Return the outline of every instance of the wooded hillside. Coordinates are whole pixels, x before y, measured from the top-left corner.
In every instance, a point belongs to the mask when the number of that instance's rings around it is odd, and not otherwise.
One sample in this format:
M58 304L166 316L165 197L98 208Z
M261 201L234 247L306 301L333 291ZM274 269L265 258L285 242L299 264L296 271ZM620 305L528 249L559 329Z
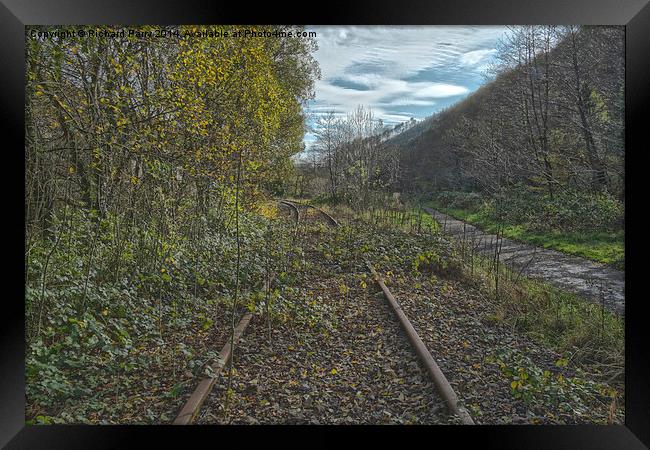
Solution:
M550 195L569 189L611 193L622 200L624 196L624 34L622 28L529 26L514 28L498 50L498 64L491 69L497 77L465 100L425 121L420 134L405 141L396 139L388 142L399 148L404 173L399 186L405 189L483 190L492 193L521 183Z

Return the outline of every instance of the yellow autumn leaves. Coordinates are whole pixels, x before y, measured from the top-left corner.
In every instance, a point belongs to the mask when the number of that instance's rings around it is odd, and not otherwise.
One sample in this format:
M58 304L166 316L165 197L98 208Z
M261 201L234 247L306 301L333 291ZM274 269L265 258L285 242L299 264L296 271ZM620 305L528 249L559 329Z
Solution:
M31 106L43 114L47 140L73 135L81 150L77 150L81 163L70 175L87 176L86 166L95 173L112 174L120 158L113 156L123 152L134 158L145 157L174 164L192 178L206 179L219 185L232 179L238 159L242 159L243 179L252 192L258 192L264 184L283 183L292 167L289 157L301 150L304 127L303 105L312 90L317 68L308 68L311 46L301 40L284 49L282 40L224 39L218 37L158 39L148 39L144 33L136 42L97 38L63 41L30 41L27 77ZM145 177L133 177L129 175L110 178L134 186L144 184ZM202 26L180 26L176 36L183 36L185 30L199 32L207 27ZM53 66L53 71L37 71L38 65ZM157 27L139 27L154 32Z

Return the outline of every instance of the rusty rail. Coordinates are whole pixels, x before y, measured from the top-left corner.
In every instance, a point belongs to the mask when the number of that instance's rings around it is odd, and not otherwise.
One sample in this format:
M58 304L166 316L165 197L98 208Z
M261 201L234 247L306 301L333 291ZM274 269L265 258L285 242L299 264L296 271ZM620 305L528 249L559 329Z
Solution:
M233 349L229 339L220 352L218 361L212 366L213 376L203 378L183 407L173 422L173 425L187 425L192 423L198 414L204 402L212 390L220 374L223 369L231 359ZM237 343L251 320L252 313L245 313L234 330L233 345Z
M296 205L301 206L307 208L311 208L315 210L321 214L332 226L337 227L339 226L339 222L330 215L324 211L310 204L291 201L289 200L280 200L279 203L291 206L297 213L298 209Z
M381 278L372 265L367 261L365 261L375 280L382 290L384 295L398 319L409 340L416 352L420 360L425 367L441 396L446 403L449 409L460 418L463 424L473 425L474 422L466 409L458 404L458 397L432 356L403 311L401 307Z
M458 397L455 392L424 343L417 333L399 304L372 265L368 260L364 260L365 264L372 274L398 319L401 326L419 358L426 369L435 386L451 412L458 416L461 420L463 424L470 425L475 424L469 413L463 406L459 405ZM320 212L334 226L339 226L338 222L326 212L309 204L297 204L313 208ZM284 203L293 206L297 212L297 207L291 202L283 200Z
M280 200L278 203L281 205L289 207L295 215L296 221L298 221L299 217L299 211L297 207L292 203L286 200Z
M172 423L174 425L187 425L192 424L198 415L203 404L209 395L222 371L232 358L233 346L236 345L243 334L252 317L252 313L245 313L240 320L234 331L232 342L232 347L230 340L224 345L219 354L219 358L212 367L213 376L205 377L201 380ZM295 214L296 221L298 222L300 215L297 205L314 208L322 214L333 226L339 226L336 220L323 211L310 205L305 205L295 202L280 199L279 204L290 207Z

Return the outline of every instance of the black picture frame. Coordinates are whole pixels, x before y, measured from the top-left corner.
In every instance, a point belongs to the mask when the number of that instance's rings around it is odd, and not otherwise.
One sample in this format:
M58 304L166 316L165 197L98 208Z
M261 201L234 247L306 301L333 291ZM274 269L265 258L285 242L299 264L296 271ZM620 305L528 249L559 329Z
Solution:
M409 444L411 438L423 438L426 445L436 445L443 438L452 439L455 446L465 443L496 448L541 449L626 449L647 448L650 444L650 419L648 330L642 310L645 301L643 280L645 269L643 262L647 232L641 215L646 198L642 183L644 166L642 159L647 153L643 145L648 130L643 112L648 108L650 72L650 6L646 0L544 0L497 0L480 2L467 0L333 2L285 4L274 2L250 4L230 2L216 4L199 0L130 2L122 0L101 3L76 0L2 0L0 15L2 34L0 65L1 117L5 130L1 139L3 150L3 221L7 228L2 247L5 283L1 292L0 363L0 445L10 448L120 448L142 446L157 441L157 446L194 448L200 439L220 445L236 445L249 439L252 432L275 439L284 444L308 445L330 439L337 445L348 441L347 434L356 433L388 443ZM25 346L24 287L19 274L24 272L24 252L19 235L24 228L19 195L25 184L20 171L24 143L24 25L51 24L176 24L181 23L350 24L473 25L554 24L624 25L626 29L626 189L627 194L625 251L626 255L626 413L625 426L573 426L381 427L276 427L66 426L25 426L24 363ZM235 442L225 444L224 437L236 438Z

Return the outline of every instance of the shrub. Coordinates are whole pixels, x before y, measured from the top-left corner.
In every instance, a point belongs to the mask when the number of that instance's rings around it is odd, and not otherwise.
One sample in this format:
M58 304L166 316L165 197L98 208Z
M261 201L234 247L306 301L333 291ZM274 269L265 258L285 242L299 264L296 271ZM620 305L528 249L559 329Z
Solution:
M433 198L445 207L455 209L476 209L482 205L483 199L479 193L473 192L449 191L444 191L437 193Z
M574 191L563 191L556 194L552 197L547 194L539 194L521 187L515 189L505 190L495 195L483 209L486 214L492 219L507 223L524 225L527 229L535 231L613 231L623 227L624 211L623 203L608 193L594 193Z

